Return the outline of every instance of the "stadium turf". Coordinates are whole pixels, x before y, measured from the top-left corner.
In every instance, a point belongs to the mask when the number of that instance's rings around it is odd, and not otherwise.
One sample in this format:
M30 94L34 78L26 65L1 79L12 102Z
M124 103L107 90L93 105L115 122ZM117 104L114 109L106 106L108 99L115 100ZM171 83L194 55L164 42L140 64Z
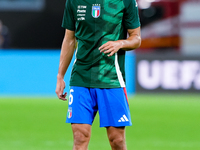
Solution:
M129 98L130 107L132 118L133 126L127 127L126 134L128 150L200 150L200 95L188 95L184 94L180 95L159 95L141 94ZM3 150L71 150L73 142L72 139L72 134L70 125L65 123L65 120L67 108L67 103L54 98L6 98L0 97L0 149ZM89 150L111 150L107 138L105 128L99 128L98 116L93 123L91 140L89 146Z

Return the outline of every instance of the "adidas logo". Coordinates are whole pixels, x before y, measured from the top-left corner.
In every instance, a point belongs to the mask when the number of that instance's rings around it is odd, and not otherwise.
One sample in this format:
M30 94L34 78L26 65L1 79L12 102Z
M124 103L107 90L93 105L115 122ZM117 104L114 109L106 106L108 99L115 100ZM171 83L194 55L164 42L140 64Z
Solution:
M129 121L125 114L117 121L120 122L124 122Z

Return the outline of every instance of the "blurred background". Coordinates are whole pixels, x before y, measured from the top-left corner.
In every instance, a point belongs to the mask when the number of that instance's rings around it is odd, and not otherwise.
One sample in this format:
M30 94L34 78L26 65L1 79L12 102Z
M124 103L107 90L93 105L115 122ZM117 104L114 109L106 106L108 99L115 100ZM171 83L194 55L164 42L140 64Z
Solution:
M128 140L129 149L133 149L131 142L136 150L196 150L200 149L200 133L199 126L200 122L199 118L200 112L200 46L200 0L137 0L141 24L142 44L140 48L134 51L127 52L126 61L126 65L127 91L130 98L130 104L133 115L134 124L134 128L128 130L129 142ZM64 34L64 30L61 26L64 9L66 0L0 0L0 145L4 146L3 150L24 149L57 149L63 149L68 146L70 150L72 146L72 137L70 131L62 137L66 127L63 123L67 109L67 103L63 104L54 101L56 97L55 91L61 44ZM96 138L95 144L89 147L95 149L99 148L106 150L107 144L104 148L100 141L107 138L102 135ZM70 65L65 77L66 84L68 85L72 66ZM46 103L48 98L54 100ZM58 125L52 120L57 120ZM66 85L66 91L70 88ZM94 129L96 133L100 131Z

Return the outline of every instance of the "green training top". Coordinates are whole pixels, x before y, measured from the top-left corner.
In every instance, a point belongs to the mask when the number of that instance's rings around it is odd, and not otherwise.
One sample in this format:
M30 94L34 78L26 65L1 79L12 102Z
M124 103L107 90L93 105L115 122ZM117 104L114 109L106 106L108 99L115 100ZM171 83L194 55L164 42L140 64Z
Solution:
M137 4L135 0L67 0L65 8L62 26L63 27L70 30L75 31L75 36L78 42L76 53L76 59L73 66L70 82L70 86L76 86L96 88L112 88L125 87L125 51L120 50L112 56L108 58L107 54L102 53L97 49L102 45L109 41L115 41L121 39L126 39L127 29L134 29L140 27Z

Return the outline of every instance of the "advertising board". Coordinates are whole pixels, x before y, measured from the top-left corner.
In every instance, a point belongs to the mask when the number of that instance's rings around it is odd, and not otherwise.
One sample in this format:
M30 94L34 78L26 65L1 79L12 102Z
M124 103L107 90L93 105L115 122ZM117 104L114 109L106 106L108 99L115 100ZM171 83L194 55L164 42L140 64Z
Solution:
M173 54L169 55L161 54L163 55L157 55L153 54L149 55L143 55L139 54L137 55L136 56L136 92L200 92L200 57L195 57L176 55Z

